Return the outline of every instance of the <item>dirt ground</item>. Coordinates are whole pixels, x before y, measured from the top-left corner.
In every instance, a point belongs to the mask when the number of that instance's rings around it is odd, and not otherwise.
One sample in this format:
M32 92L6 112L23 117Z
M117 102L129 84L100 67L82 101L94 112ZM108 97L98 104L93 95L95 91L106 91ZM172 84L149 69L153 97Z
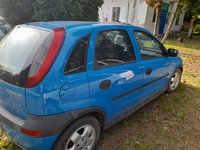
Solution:
M184 62L184 70L182 78L182 82L180 86L176 92L170 95L165 93L138 111L134 113L122 121L112 127L106 131L102 134L98 146L97 150L173 150L200 150L200 36L195 36L192 40L188 39L184 39L184 43L177 43L176 38L172 38L167 41L166 46L169 48L175 48L179 50L182 58ZM11 150L15 150L19 149L16 145L11 142L8 138L0 133L0 149Z
M200 37L195 36L194 39L185 39L183 43L177 43L175 38L169 39L166 45L169 48L175 48L179 50L180 56L183 60L184 64L184 70L182 78L182 82L180 86L176 92L170 95L165 93L138 111L134 113L122 121L112 127L102 134L98 147L98 150L166 150L200 150Z

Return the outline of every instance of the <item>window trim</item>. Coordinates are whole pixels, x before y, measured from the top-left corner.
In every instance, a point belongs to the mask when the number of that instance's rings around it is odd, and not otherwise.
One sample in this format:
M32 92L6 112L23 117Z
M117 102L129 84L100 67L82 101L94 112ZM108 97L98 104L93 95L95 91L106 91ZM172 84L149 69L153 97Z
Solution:
M167 53L166 49L167 50L166 48L159 40L149 33L142 30L141 30L135 29L137 30L133 30L133 34L135 39L136 39L137 45L139 49L139 51L141 58L142 61L151 60L153 59L164 58L168 57ZM144 33L151 36L152 37L159 43L161 44L163 53L165 54L165 56L152 58L148 59L143 59L142 56L139 46L138 42L135 35L135 32L139 32Z
M98 33L96 36L94 47L94 54L93 65L93 69L94 71L107 68L118 66L127 64L136 63L137 61L136 54L135 56L135 51L133 45L133 41L131 40L131 36L130 36L128 31L125 29L105 29L107 30L103 30L99 32ZM101 33L106 31L125 31L129 37L131 44L133 52L135 59L136 60L133 60L126 62L118 64L105 66L106 67L102 66L104 67L97 67L96 62L96 53L95 49L96 45L96 42L97 36Z
M67 60L63 71L64 75L71 75L83 73L87 71L87 61L89 48L91 37L91 33L87 34L78 39L77 41L73 47L71 52ZM75 51L76 50L74 50L78 43L82 38L86 37L87 35L88 37L88 42L86 48L84 60L84 67L82 72L74 73L69 72L71 71L65 72L66 65L67 67L68 62L71 58L73 54Z

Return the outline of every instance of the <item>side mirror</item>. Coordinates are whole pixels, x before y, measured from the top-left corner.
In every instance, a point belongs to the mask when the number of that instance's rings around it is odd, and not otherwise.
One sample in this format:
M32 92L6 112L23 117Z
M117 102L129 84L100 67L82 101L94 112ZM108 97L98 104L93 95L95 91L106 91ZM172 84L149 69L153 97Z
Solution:
M175 49L170 49L172 48L168 49L168 56L173 57L177 57L179 55L179 51Z

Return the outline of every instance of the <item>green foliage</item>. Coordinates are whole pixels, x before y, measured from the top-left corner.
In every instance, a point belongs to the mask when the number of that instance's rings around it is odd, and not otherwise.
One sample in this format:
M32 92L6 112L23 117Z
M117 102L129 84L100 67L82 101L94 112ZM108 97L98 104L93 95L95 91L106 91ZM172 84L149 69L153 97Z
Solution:
M160 2L161 4L162 0L146 0L146 5L147 3L150 7L154 8L155 6L157 8L159 5Z
M99 7L103 4L103 0L57 0L55 3L55 0L36 0L36 3L34 4L35 12L34 19L38 21L55 20L73 20L86 21L84 20L91 21L97 21L98 19L98 7Z
M66 21L72 20L83 21L97 21L98 19L98 7L99 7L103 4L103 0L50 0L1 0L0 3L0 14L5 18L6 22L13 26L24 23L35 21L59 21L57 20Z
M199 34L200 34L200 24L199 24L197 25L196 25L194 29L194 33Z
M34 0L2 0L0 2L0 6L1 14L8 23L12 26L14 26L14 25L28 22L32 21L32 15L33 9L32 5L34 2Z
M200 15L200 7L199 3L200 5L200 0L180 0L181 2L180 7L184 8L186 9L184 9L186 13L184 14L186 14L186 18L187 20L196 19L198 18L198 15Z

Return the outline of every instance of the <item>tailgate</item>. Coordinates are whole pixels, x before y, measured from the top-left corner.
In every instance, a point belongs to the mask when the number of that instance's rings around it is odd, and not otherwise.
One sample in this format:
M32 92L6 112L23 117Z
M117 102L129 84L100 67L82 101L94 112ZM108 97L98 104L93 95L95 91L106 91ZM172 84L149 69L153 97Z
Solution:
M0 80L0 105L1 105L9 111L19 117L23 119L26 119L26 109L25 92L25 88L18 87L7 83Z
M25 93L27 85L27 80L30 68L35 57L39 50L42 52L43 56L46 49L48 50L48 48L51 43L51 36L50 31L35 29L35 28L20 26L16 26L0 43L0 104L6 109L15 115L23 119L26 119L27 110ZM37 68L37 66L40 66L40 61L42 62L41 58L36 64L35 62L34 68ZM38 69L34 69L30 74L33 74ZM49 45L45 43L50 43Z

